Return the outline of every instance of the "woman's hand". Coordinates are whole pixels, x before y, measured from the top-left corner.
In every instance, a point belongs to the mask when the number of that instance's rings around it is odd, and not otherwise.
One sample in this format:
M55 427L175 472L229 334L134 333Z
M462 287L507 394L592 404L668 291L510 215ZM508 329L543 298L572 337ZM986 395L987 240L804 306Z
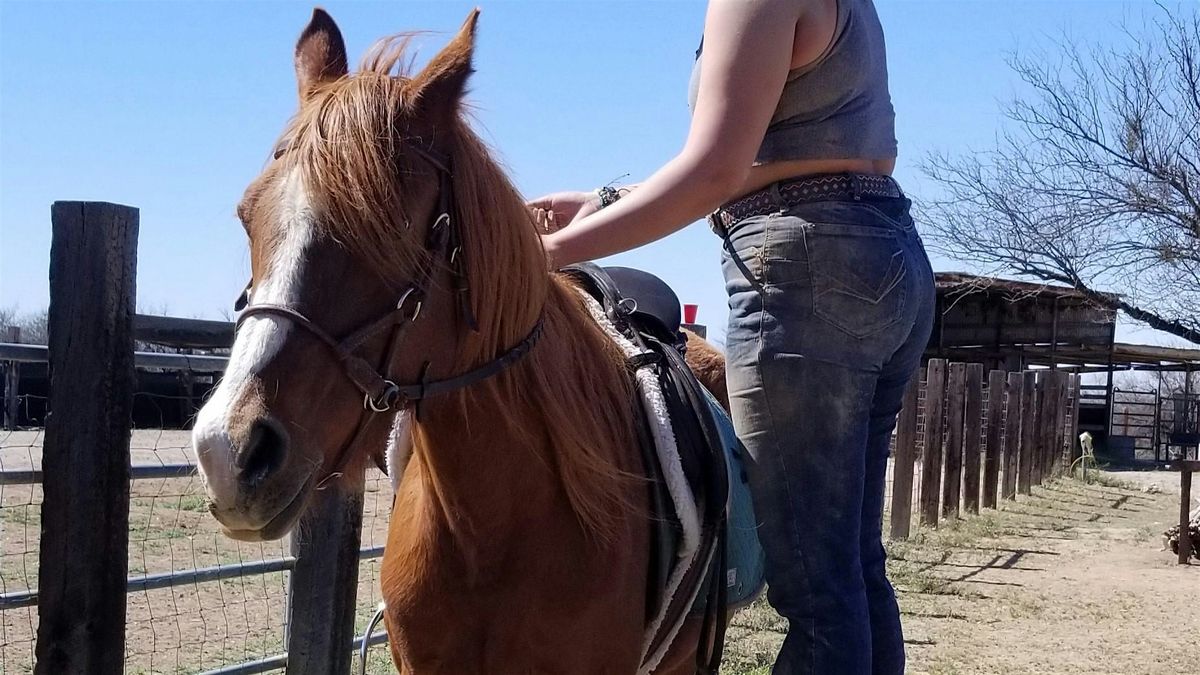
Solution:
M563 227L600 209L599 198L594 192L565 191L550 194L528 202L530 208L552 212L558 227Z
M559 229L557 218L557 214L553 211L531 206L529 209L539 234L545 235L555 232Z

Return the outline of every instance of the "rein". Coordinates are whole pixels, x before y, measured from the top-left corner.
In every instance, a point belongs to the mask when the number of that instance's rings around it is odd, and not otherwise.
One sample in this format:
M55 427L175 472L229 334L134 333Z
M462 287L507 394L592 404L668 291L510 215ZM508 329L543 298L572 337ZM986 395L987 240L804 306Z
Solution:
M252 283L248 284L235 304L235 310L240 312L234 330L239 330L246 319L253 316L271 316L284 319L304 329L328 347L350 380L363 394L363 409L355 432L339 450L329 471L316 484L315 489L322 490L332 481L342 476L352 449L364 435L377 413L387 413L414 404L419 415L419 403L424 399L458 390L495 376L515 364L529 352L541 336L543 321L541 317L523 340L494 359L463 374L439 380L427 380L428 360L423 365L419 382L398 385L389 375L397 349L405 332L418 318L437 269L437 261L444 258L449 269L461 319L472 332L479 331L472 309L460 233L451 215L453 200L453 176L447 159L414 145L413 151L437 169L439 181L436 216L429 228L425 244L430 263L401 293L393 309L339 340L294 307L267 303L251 304ZM390 331L382 362L377 368L357 353L366 341L386 330ZM285 141L275 152L276 160L289 149Z

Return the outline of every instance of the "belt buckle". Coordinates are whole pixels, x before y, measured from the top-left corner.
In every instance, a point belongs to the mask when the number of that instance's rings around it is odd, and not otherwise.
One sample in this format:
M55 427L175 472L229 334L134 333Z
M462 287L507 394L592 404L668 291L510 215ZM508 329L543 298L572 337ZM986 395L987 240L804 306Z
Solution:
M854 202L861 201L864 194L864 188L860 176L856 173L851 172L847 174L847 176Z

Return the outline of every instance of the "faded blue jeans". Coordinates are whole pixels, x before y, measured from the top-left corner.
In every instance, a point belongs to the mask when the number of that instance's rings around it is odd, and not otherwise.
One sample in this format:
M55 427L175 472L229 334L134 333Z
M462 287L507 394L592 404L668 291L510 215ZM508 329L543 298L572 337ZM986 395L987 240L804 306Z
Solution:
M769 602L790 624L772 673L829 675L896 674L904 671L904 647L897 601L886 575L881 525L889 442L906 384L918 367L931 331L936 302L932 270L904 198L864 198L860 200L815 202L788 208L777 214L748 217L731 227L722 260L730 309L726 346L729 390L735 427L751 456L750 480L766 558Z

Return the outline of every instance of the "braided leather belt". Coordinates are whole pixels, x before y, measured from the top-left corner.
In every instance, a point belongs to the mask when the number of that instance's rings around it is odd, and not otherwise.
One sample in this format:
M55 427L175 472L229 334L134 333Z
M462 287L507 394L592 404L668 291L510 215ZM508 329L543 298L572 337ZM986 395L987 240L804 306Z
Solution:
M794 179L781 182L745 196L727 204L709 216L710 225L720 234L739 221L752 216L779 212L785 208L808 202L827 201L858 200L865 197L874 198L903 198L904 194L895 180L889 176L860 174L825 174Z

